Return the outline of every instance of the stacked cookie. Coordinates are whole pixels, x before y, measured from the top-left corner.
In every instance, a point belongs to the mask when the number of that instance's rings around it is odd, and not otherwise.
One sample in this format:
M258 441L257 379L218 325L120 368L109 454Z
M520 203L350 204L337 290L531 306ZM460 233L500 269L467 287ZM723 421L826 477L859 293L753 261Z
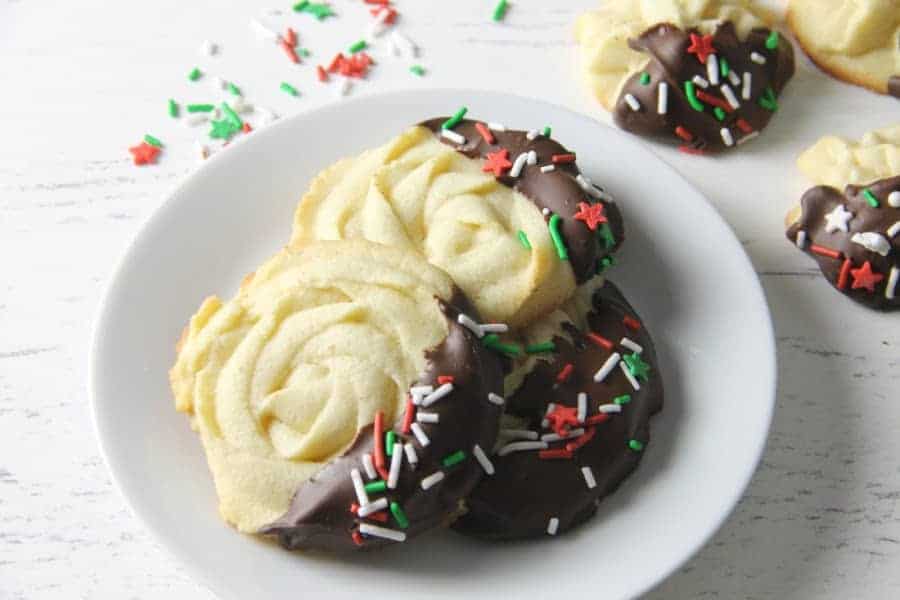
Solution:
M285 548L350 551L400 543L428 530L451 525L465 534L496 539L557 535L593 516L598 502L635 469L649 440L649 418L662 407L662 387L649 334L637 314L603 274L624 237L621 213L608 195L577 169L575 154L550 137L550 130L513 131L497 123L467 120L464 108L451 117L424 121L384 145L326 168L313 182L297 208L290 244L246 279L233 300L206 299L183 334L170 378L177 409L187 413L204 446L225 520L243 532L275 536Z

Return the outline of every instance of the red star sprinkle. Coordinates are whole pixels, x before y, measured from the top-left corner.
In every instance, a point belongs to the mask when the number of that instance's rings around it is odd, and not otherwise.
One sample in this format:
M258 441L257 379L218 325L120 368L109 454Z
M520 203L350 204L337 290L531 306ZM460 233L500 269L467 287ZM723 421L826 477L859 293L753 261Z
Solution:
M579 211L575 213L574 218L584 222L591 231L596 230L599 224L609 222L604 213L604 207L601 203L591 204L582 202L578 204Z
M869 261L865 261L862 267L849 270L853 278L852 289L864 288L870 293L874 293L874 286L884 278L884 275L873 272Z
M498 177L502 176L504 171L509 169L512 167L512 163L508 159L509 153L507 149L501 149L495 152L487 154L482 168L483 172L493 172L494 176Z
M141 142L139 145L129 148L129 152L133 155L133 160L135 165L142 165L155 163L160 150L158 147L149 144L145 142Z
M550 428L554 430L560 436L568 434L569 426L577 426L579 423L577 416L577 409L574 407L568 407L557 405L552 412L546 416Z
M702 36L693 33L690 34L691 44L687 49L687 53L696 54L698 59L701 64L705 64L709 55L715 52L712 42L713 36L710 34Z

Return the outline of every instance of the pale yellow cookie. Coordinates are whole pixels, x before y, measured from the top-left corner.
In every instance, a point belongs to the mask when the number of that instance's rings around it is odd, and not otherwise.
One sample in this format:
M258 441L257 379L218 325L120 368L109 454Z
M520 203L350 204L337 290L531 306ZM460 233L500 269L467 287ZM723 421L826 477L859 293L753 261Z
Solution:
M581 61L585 82L603 106L610 111L614 108L623 86L631 76L645 67L650 59L648 54L631 49L628 45L628 39L636 38L648 28L659 23L669 23L683 29L696 28L703 33L713 33L719 24L729 20L734 23L738 36L743 40L754 27L767 27L773 20L767 12L745 0L607 0L599 9L582 14L576 22L575 36L580 45Z
M900 173L900 124L897 124L867 133L858 141L849 140L834 136L823 137L800 155L797 161L798 168L815 184L832 186L840 191L849 184L864 185L883 178L895 176Z
M448 325L437 299L451 300L455 289L451 279L416 253L358 240L316 243L277 254L255 272L230 302L214 297L206 299L191 320L170 375L177 410L190 414L192 426L200 435L215 482L223 518L243 532L254 532L284 515L298 486L347 449L361 428L372 422L377 411L384 411L385 421L392 424L404 405L406 390L426 365L425 350L434 347L448 336Z
M825 71L842 80L865 87L886 95L891 76L900 76L900 0L790 0L787 17L791 29L806 53Z

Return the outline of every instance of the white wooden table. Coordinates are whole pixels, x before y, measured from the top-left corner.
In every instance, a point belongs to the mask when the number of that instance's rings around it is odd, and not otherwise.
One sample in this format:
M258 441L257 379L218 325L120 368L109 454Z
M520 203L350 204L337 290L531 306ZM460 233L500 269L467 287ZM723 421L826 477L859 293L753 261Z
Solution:
M156 546L111 484L94 439L85 382L92 318L117 258L169 189L195 168L192 142L202 130L189 130L166 116L166 100L199 101L213 97L208 83L189 83L185 77L193 65L239 83L250 101L287 115L337 101L334 88L318 85L311 67L361 37L368 15L360 0L333 0L339 17L320 24L307 15L293 15L286 0L275 17L251 2L228 0L132 2L0 0L0 593L0 598L212 598ZM830 130L854 136L898 118L900 103L827 80L802 59L771 128L742 152L723 159L690 158L658 145L653 148L704 191L735 229L760 274L773 310L779 347L780 377L778 409L764 462L737 511L704 550L653 594L652 598L883 598L900 596L900 472L900 320L856 307L829 289L808 260L784 241L782 215L806 185L792 163L797 152ZM420 44L427 77L415 77L381 48L373 51L380 64L351 94L430 86L498 89L541 98L609 120L576 80L573 18L595 0L515 0L503 25L490 22L493 0L398 0L402 31ZM247 25L254 16L277 28L292 23L314 55L301 67L291 66L277 48L258 41ZM160 165L136 169L126 152L148 131L167 143ZM222 52L212 59L199 53L202 40L220 43ZM315 140L298 141L297 161L315 154ZM291 81L303 94L296 100L277 90L280 80Z

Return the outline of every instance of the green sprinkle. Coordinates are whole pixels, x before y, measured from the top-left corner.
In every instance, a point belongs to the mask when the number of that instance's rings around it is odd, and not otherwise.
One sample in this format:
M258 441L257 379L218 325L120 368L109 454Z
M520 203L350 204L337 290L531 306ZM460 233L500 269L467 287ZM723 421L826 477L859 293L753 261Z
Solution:
M642 73L640 77L640 81L641 85L649 85L651 78L650 74L646 72L642 72Z
M511 344L505 344L499 341L499 336L496 334L487 334L482 339L482 343L488 348L500 352L509 356L519 356L521 353L521 349L519 346Z
M329 5L324 3L314 3L307 0L303 0L293 5L292 9L296 12L304 12L314 15L318 20L322 20L334 14Z
M760 106L767 110L775 112L778 108L777 99L774 91L771 87L767 87L763 94L759 98L758 102Z
M561 219L558 214L555 214L550 217L549 226L550 234L558 255L561 260L568 260L568 253L566 247L559 229L560 221Z
M878 200L875 196L870 189L866 189L863 191L863 195L870 206L874 208L878 208L880 204Z
M243 124L243 122L236 112L226 103L222 101L221 107L226 119L233 123L239 129Z
M625 354L622 359L630 373L637 378L647 382L649 376L650 366L641 359L639 354L635 353Z
M300 94L298 90L287 82L282 82L280 85L280 89L285 92L295 97L299 96Z
M599 234L604 245L606 249L610 249L614 247L616 242L614 235L608 223L602 223L598 229Z
M689 103L693 109L699 112L704 112L704 106L697 98L695 92L695 84L691 81L684 81L684 89Z
M718 58L719 62L720 72L722 77L727 77L729 73L730 69L727 59L724 57Z
M297 53L301 56L305 58L311 56L311 52L308 48L302 47L298 49L297 48Z
M367 48L368 45L365 39L360 39L349 47L348 50L352 55L363 50Z
M202 71L201 73L200 69L195 67L189 74L188 77L190 81L197 81L202 75Z
M467 107L463 106L456 111L456 113L448 119L442 124L442 129L451 129L460 123L463 118L467 112Z
M414 65L409 68L410 72L420 77L424 76L426 71L425 68L420 65Z
M459 450L455 452L446 456L442 460L442 465L445 467L450 467L459 463L465 460L466 456L465 452L463 450Z
M629 448L634 451L638 452L643 450L644 444L640 441L635 439L631 439L628 443Z
M765 44L766 48L770 50L774 50L778 47L779 41L779 36L778 32L773 30L766 39Z
M234 83L228 82L227 87L228 91L233 95L237 96L241 96L242 94L240 89Z
M532 247L525 232L520 229L517 233L518 238L523 247L527 250L531 250Z
M541 133L544 137L548 137L548 139L551 135L552 129L550 126L546 126L542 129Z
M230 139L240 128L235 126L233 122L228 119L222 119L220 120L211 120L211 126L212 128L209 134L210 137L216 139Z
M364 488L367 493L376 493L385 492L387 488L386 482L383 480L379 480L371 482L365 484Z
M144 138L143 138L146 143L159 148L163 146L162 142L157 138L149 134L145 134Z
M617 405L623 405L628 404L631 400L630 394L626 394L615 397L612 402Z
M599 261L598 265L597 274L603 273L607 269L615 264L614 256L607 256Z
M719 121L723 121L725 119L726 115L725 111L720 107L715 107L713 110L715 116Z
M173 99L168 99L168 112L171 117L176 118L179 116L180 109L178 103Z
M399 527L402 529L408 528L409 524L408 518L403 510L397 502L390 502L390 510Z
M309 2L309 0L303 0L293 5L293 10L296 12L302 12L308 6Z
M507 0L500 0L495 7L492 18L495 22L499 22L504 18L508 5Z
M387 456L392 456L395 440L396 435L394 431L389 431L385 433L385 452Z
M550 352L554 352L556 349L555 343L551 341L546 341L548 342L544 342L527 345L525 348L526 353L530 354L534 354Z
M215 106L211 104L188 104L186 107L188 113L207 112L212 112L215 108Z

